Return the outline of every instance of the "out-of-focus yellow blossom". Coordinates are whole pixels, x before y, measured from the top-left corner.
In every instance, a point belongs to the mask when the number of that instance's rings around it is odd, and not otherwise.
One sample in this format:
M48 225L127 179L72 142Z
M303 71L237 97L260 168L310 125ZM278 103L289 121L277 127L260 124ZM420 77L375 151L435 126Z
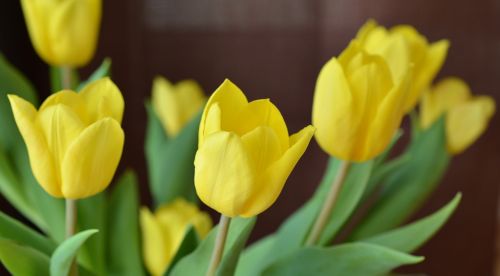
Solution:
M195 186L198 195L203 202L223 215L230 217L240 216L245 217L255 216L268 208L275 202L292 170L306 149L315 129L311 126L307 126L297 133L289 137L287 127L279 110L267 99L256 100L249 103L241 90L229 80L225 80L218 88L210 98L204 110L199 130L199 146L195 159Z
M160 120L167 135L171 137L176 136L188 122L196 116L206 101L206 98L202 89L196 81L192 80L184 80L174 84L171 83L163 77L156 77L153 82L152 101L154 110Z
M38 55L46 62L51 65L77 67L82 66L88 63L94 54L97 42L101 18L101 0L21 0L21 2L31 40Z
M322 149L331 155L346 161L362 162L373 158L382 152L388 145L399 126L405 112L403 105L408 95L407 89L412 68L405 68L406 74L395 81L392 77L389 68L384 59L378 55L368 54L361 46L358 41L353 40L338 58L333 58L324 65L318 77L315 90L312 118L313 125L317 128L315 136Z
M114 83L108 78L104 78L89 84L79 93L69 90L63 90L52 95L44 101L38 112L32 104L15 95L8 95L17 125L27 146L31 166L34 176L46 192L55 197L62 197L70 199L79 199L94 195L105 189L109 184L114 174L121 157L124 141L124 133L120 125L124 107L124 101L121 93Z
M407 113L414 108L424 91L431 83L443 64L446 57L449 46L448 40L443 40L433 43L429 43L426 38L419 33L414 27L407 25L399 25L394 27L389 30L379 25L373 20L369 20L358 32L357 37L363 47L368 53L380 55L385 59L389 67L394 81L398 81L405 76L409 64L413 64L413 74L411 84L408 91L408 96L404 104L404 108Z
M469 87L463 80L453 77L449 77L441 81L425 93L422 99L420 115L422 128L429 128L439 117L445 113L447 144L448 151L453 154L457 154L462 152L481 136L481 134L487 129L488 123L495 112L495 101L490 96L472 96Z
M146 267L152 275L163 275L176 253L180 245L189 226L193 226L200 239L204 238L212 228L212 222L209 215L199 210L196 205L192 204L181 198L179 198L170 203L159 207L153 215L147 208L142 208L140 214L140 218L143 240L143 255Z

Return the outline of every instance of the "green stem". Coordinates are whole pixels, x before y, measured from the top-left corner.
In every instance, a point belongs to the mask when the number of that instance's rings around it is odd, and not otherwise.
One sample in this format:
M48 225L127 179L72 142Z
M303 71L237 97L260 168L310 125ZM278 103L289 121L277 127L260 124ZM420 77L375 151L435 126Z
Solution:
M66 239L70 238L71 237L75 234L76 230L77 218L77 209L76 200L68 199L66 199ZM71 266L70 272L69 275L74 276L78 276L78 270L77 265L75 260L73 260Z
M338 172L333 183L332 184L329 191L322 208L320 212L306 241L306 246L310 246L315 245L318 241L329 219L334 207L337 200L338 196L345 181L350 165L349 161L342 161Z
M72 89L72 68L68 66L62 66L61 68L60 66L61 74L61 85L63 89Z
M215 245L213 250L211 259L208 270L205 276L213 276L215 275L223 254L229 226L230 222L230 218L223 215L221 215L218 230L217 236L215 241Z

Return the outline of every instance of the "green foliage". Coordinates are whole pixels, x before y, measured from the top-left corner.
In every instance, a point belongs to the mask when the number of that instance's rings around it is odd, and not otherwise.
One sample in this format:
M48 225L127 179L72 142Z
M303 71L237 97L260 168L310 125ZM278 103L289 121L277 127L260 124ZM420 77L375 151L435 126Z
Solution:
M49 276L49 257L43 253L27 246L21 245L6 239L0 238L0 260L8 271L13 275L30 275Z
M315 275L344 275L355 276L378 275L385 275L393 269L399 266L418 263L424 258L413 256L384 247L376 245L364 243L352 243L326 248L312 247L304 248L285 258L275 263L264 271L263 275L269 276L290 275L302 276Z
M56 247L56 244L51 240L28 227L16 220L8 216L0 211L0 239L7 239L20 244L25 244L29 245L33 248L45 254L50 255Z
M433 214L407 225L378 235L364 240L362 241L364 242L376 244L394 249L403 252L410 253L417 249L431 238L444 224L455 210L459 203L462 195L459 193L445 206Z
M105 58L99 67L91 74L87 80L83 81L78 85L77 90L78 91L79 91L88 84L92 82L100 79L104 77L112 75L111 74L111 65L112 63L110 58Z
M108 275L139 276L144 275L144 271L141 260L142 259L140 243L139 223L138 212L139 206L138 183L136 174L132 171L127 171L118 179L117 183L108 200L108 206L106 224L106 231L107 269Z
M274 234L272 234L254 243L244 250L242 254L238 263L235 275L238 276L250 276L258 274L257 272L261 267L260 263L263 261L263 256L267 256L269 252L273 252L272 251L276 237Z
M70 272L71 264L81 246L87 241L87 239L99 231L95 229L91 229L79 233L67 239L57 247L50 259L50 276L66 276Z
M448 165L450 157L446 150L446 144L444 129L444 118L441 118L430 128L415 135L406 153L409 159L396 170L391 171L390 175L386 176L383 183L381 185L380 194L377 201L360 224L354 231L350 239L355 240L364 239L389 230L400 225L419 209L434 189L443 175Z
M177 197L182 197L192 202L198 201L194 187L194 166L193 161L197 149L198 129L201 118L201 112L184 127L181 132L174 137L168 137L165 132L159 120L149 102L146 106L148 114L148 123L146 135L145 150L149 176L150 189L156 206L169 202Z
M238 262L239 255L245 244L252 229L253 229L256 219L255 217L247 219L239 218L233 218L230 223L227 239L222 260L217 271L217 275L220 276L233 275L234 273L235 267ZM207 270L213 249L218 228L218 226L213 228L208 235L192 253L181 259L173 269L171 275L176 276L205 275Z

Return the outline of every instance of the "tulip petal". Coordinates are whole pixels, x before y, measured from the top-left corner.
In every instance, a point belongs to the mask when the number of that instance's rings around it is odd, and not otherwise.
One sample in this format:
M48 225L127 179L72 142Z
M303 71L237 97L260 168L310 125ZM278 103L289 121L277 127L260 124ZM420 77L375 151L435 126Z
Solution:
M85 102L83 98L77 93L71 90L63 90L53 94L46 99L43 103L39 109L39 112L42 112L48 108L55 105L61 104L69 107L72 111L77 113L77 114L83 122L88 122Z
M359 110L360 107L354 104L349 84L344 74L343 68L336 58L331 58L323 67L318 77L315 90L313 103L312 118L313 125L317 128L315 135L317 141L321 148L329 154L344 159L348 159L352 141L355 136L355 132L360 121ZM348 133L339 131L341 130L352 130ZM331 142L336 140L335 144ZM335 108L331 107L335 104Z
M469 86L461 79L453 77L449 77L436 84L432 91L426 91L422 97L421 108L421 124L423 128L428 128L433 123L445 112L462 103L465 103L471 96Z
M254 193L261 193L253 188L255 175L251 167L251 161L240 138L235 133L221 131L206 137L196 153L194 164L195 164L195 185L197 193L201 200L206 204L221 213L227 216L232 217L239 215L241 211L241 205Z
M152 275L162 275L164 272L172 256L168 249L169 244L163 239L167 237L163 234L161 225L156 219L154 215L146 208L142 207L140 213L140 221L142 236L144 262L147 269Z
M240 89L233 83L230 80L226 79L217 89L212 95L209 99L206 105L201 119L199 131L199 145L200 147L204 140L207 135L205 132L205 122L207 114L211 107L214 103L218 103L220 108L223 112L221 115L221 125L223 129L229 129L224 126L229 125L233 125L237 124L238 120L237 115L248 103L246 97Z
M495 109L495 101L490 97L482 96L474 99L466 103L461 104L451 109L448 113L446 119L446 130L448 145L448 149L450 153L455 154L461 153L483 134L487 128L489 120L493 116Z
M211 134L216 132L221 131L221 111L220 107L218 103L214 103L210 108L208 111L205 121L204 128L204 135L207 136Z
M101 1L97 0L67 0L58 3L56 7L44 16L51 16L46 27L49 41L55 58L56 65L81 66L87 63L94 54L97 41L101 15Z
M305 151L315 131L314 127L309 125L290 137L290 147L279 160L274 163L265 170L263 176L256 182L254 187L251 187L256 191L246 200L246 204L239 215L243 217L251 217L259 214L270 207L274 203L281 192L286 181L298 161Z
M108 117L100 120L86 128L74 142L69 147L62 163L62 192L66 198L76 199L91 196L105 189L109 184L112 179L121 157L124 141L124 134L119 123L113 119Z
M252 162L252 168L257 175L260 172L265 170L268 166L276 161L282 154L280 142L276 134L273 129L267 126L260 126L244 135L241 139Z
M267 126L273 129L279 140L279 145L282 153L289 147L288 138L288 130L285 122L279 110L267 99L261 99L250 102L245 108L241 110L237 116L238 120L234 121L235 125L228 125L227 123L223 130L232 131L236 132L238 135L242 136L251 131L259 126Z
M58 173L56 169L55 163L49 150L48 144L42 131L35 123L37 115L36 109L30 103L19 97L14 95L9 95L8 97L11 104L16 123L26 144L29 156L30 163L34 176L46 192L55 197L61 197L62 195L58 178Z
M52 10L55 8L52 1L40 0L21 0L22 7L26 23L32 43L37 53L45 60L52 63L56 61L52 50L48 35L47 28L48 23L47 21L49 18L46 13L47 10Z
M124 107L124 100L120 91L110 78L106 77L91 83L84 87L79 94L84 98L87 104L87 111L90 122L95 122L106 117L112 117L120 124L122 120Z

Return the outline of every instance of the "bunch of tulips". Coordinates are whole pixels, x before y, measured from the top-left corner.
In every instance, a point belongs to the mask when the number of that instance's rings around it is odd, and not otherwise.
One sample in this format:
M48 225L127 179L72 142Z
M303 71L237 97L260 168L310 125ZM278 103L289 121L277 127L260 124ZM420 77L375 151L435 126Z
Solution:
M121 125L125 104L121 91L110 77L111 62L107 59L86 80L81 80L76 69L87 64L94 56L100 25L102 4L100 0L20 0L33 46L40 57L50 65L53 94L39 104L35 90L28 80L0 55L0 193L30 224L26 224L0 211L0 262L13 275L237 275L383 275L398 267L423 261L423 257L410 255L434 235L449 218L459 203L460 193L435 213L408 223L438 185L453 156L464 151L484 133L495 110L495 103L489 96L473 96L466 82L456 77L447 77L435 83L434 79L445 61L449 46L448 40L430 42L412 26L402 25L387 29L370 19L340 54L327 61L319 72L314 90L312 124L292 134L278 108L268 99L249 100L238 86L226 78L207 100L200 85L194 79L173 83L159 75L153 80L152 99L146 102L148 121L145 149L153 205L140 207L138 195L139 184L132 169L115 178L126 137ZM323 178L313 196L280 225L277 231L247 246L247 241L259 215L276 202L288 178L313 138L330 158ZM220 222L214 227L210 216L199 208L202 203L220 213ZM391 150L403 134L411 137L402 153ZM408 135L401 130L401 122L408 114L411 125Z

